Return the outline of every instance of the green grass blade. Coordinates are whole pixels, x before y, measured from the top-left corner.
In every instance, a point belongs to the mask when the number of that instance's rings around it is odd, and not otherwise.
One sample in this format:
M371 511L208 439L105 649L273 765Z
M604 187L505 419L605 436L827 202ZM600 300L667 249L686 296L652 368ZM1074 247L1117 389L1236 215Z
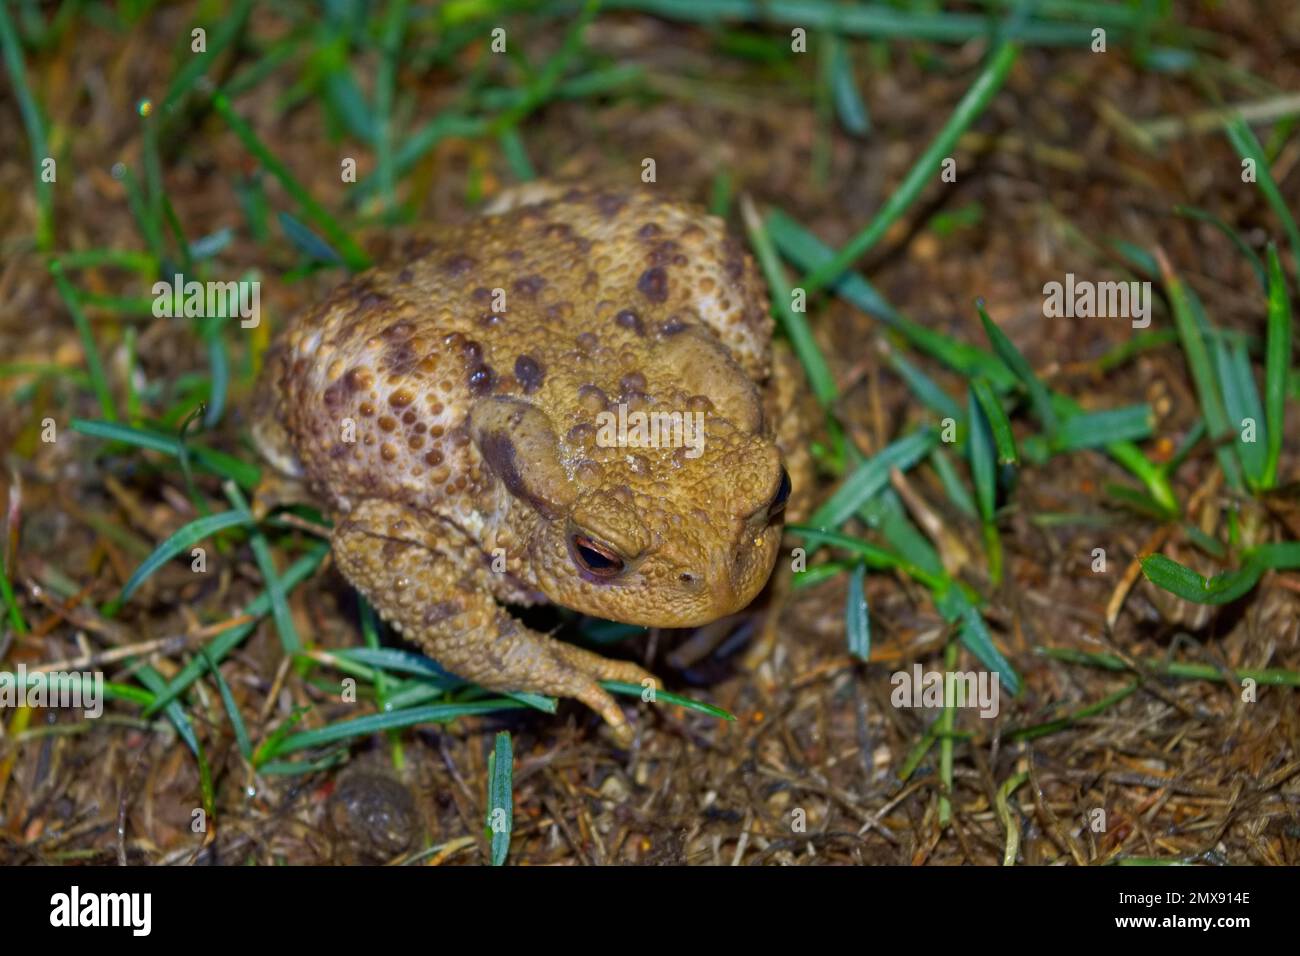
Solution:
M1198 304L1162 253L1158 253L1158 261L1171 305L1183 350L1194 382L1210 438L1216 444L1229 435L1231 431L1218 380L1210 359L1203 319L1198 310ZM1230 487L1241 490L1242 484L1237 459L1231 450L1220 446L1215 449Z
M977 302L977 309L982 325L995 353L1002 361L1017 376L1027 389L1032 406L1039 421L1049 438L1055 435L1058 423L1048 390L1034 372L1028 362L1001 329L990 319L982 300Z
M1253 373L1244 343L1220 340L1212 344L1212 351L1222 386L1226 411L1234 434L1233 444L1248 484L1253 489L1260 489L1266 464L1267 450L1267 430ZM1247 434L1247 422L1254 422L1254 436Z
M1133 441L1150 437L1154 426L1154 417L1151 407L1145 403L1115 409L1079 414L1065 418L1060 425L1052 445L1053 450L1065 452L1104 447L1119 441Z
M1248 560L1252 561L1265 569L1272 570L1294 570L1300 567L1300 542L1274 542L1256 546L1247 553Z
M999 359L981 349L958 341L935 331L902 315L864 278L856 273L848 273L833 284L835 292L851 304L875 317L903 336L921 351L933 357L966 376L984 375L1000 390L1014 387L1016 377ZM766 221L768 231L781 254L799 268L810 270L830 261L834 254L833 250L781 211L773 209Z
M164 714L173 725L184 742L198 758L202 751L192 724L179 702L173 700L165 705L158 704L157 698L165 684L163 677L153 668L147 665L139 665L133 673L154 695L153 710L162 707Z
M260 469L256 466L215 450L187 443L184 448L176 437L150 429L109 421L73 419L69 425L74 431L91 436L119 442L154 451L179 459L183 452L189 454L200 467L223 478L234 481L245 489L255 488L260 480Z
M463 684L464 682L447 671L431 659L421 654L396 648L372 647L336 649L330 652L331 656L364 664L390 672L411 674L450 684Z
M224 341L221 336L222 323L214 323L212 331L205 336L211 382L210 399L205 410L204 419L204 428L213 429L219 424L224 411L229 388L229 358Z
M316 760L302 761L271 761L258 765L258 771L259 775L282 776L300 775L325 771L345 762L348 758L344 751L340 750Z
M522 703L505 697L480 701L437 704L369 715L340 722L318 729L290 735L277 742L272 747L259 750L259 762L301 750L339 741L366 737L381 731L412 726L424 723L446 723L461 717L479 715L522 708Z
M1140 559L1143 575L1154 584L1178 596L1196 603L1216 605L1228 603L1242 596L1253 588L1262 574L1263 568L1258 564L1248 562L1240 569L1205 578L1195 571L1161 554L1154 554Z
M30 633L17 601L4 561L4 548L0 546L0 594L6 607L11 627L16 635L23 636Z
M923 572L927 576L921 577L909 570L916 577L932 589L941 590L951 583L938 554L928 538L917 528L908 515L897 493L891 487L883 490L859 510L858 517L869 527L877 530L884 539L907 564Z
M243 608L241 616L251 617L252 621L235 624L215 635L203 649L203 654L218 663L255 629L259 620L271 611L271 598L265 591ZM195 657L157 693L157 699L145 712L146 716L171 702L188 688L207 669L204 660ZM307 553L298 558L286 571L280 580L287 593L312 574L319 566L329 552L329 542L320 541L314 543Z
M288 604L285 590L274 560L269 543L254 521L250 538L250 545L270 599L273 618L283 648L286 654L292 655L300 650L301 642ZM249 514L247 502L235 483L229 481L224 484L224 490L233 507L238 511Z
M978 402L990 429L997 455L998 465L1015 465L1019 463L1019 457L1010 423L1005 411L989 383L983 379L976 379L971 382L971 388Z
M224 94L218 93L213 96L213 107L244 145L281 184L289 195L297 201L307 219L321 229L352 270L359 271L368 267L372 263L341 226L309 193L260 139L252 128L237 114Z
M977 79L957 105L939 133L917 160L902 182L885 201L873 220L829 261L814 270L801 284L809 295L831 283L873 246L913 203L927 184L931 183L944 158L951 156L959 137L984 111L1005 80L1019 53L1019 44L1011 40L1003 40L997 47Z
M197 519L180 528L161 543L131 576L114 603L119 606L129 600L138 587L162 566L193 545L224 529L243 526L250 526L254 523L251 515L245 510L237 509Z
M187 49L184 66L178 71L170 84L161 104L161 112L166 119L181 101L207 72L212 64L240 33L253 6L253 0L237 0L232 9L223 13L216 23L204 52L196 54ZM186 30L185 42L188 49L190 35Z
M796 312L792 306L791 289L786 280L774 247L765 227L747 197L742 197L741 208L751 245L767 280L779 320L803 366L814 394L823 407L829 407L835 400L838 390L832 373L819 347L803 312Z
M607 9L632 9L684 21L713 24L739 20L767 26L802 27L809 31L828 30L851 36L920 40L960 44L975 38L988 38L998 29L998 22L982 14L939 11L927 7L915 9L877 3L846 4L806 0L620 0L606 0ZM1027 44L1086 47L1091 41L1091 25L1035 18L1011 24L1010 33ZM1114 24L1112 37L1123 34L1122 7L1107 5L1101 9L1119 11L1105 22Z
M399 178L410 172L425 155L446 139L457 138L471 139L489 133L490 119L483 117L469 117L455 113L442 113L428 122L409 137L397 151L394 160L395 173ZM355 202L366 199L378 188L377 176L370 176L354 186L350 193Z
M1292 347L1292 318L1286 282L1275 246L1270 244L1268 251L1268 305L1266 358L1265 415L1268 445L1262 483L1264 488L1273 488L1277 485L1278 470L1285 423L1286 385Z
M0 4L0 47L27 135L31 159L33 181L37 201L38 217L36 237L36 247L42 251L50 251L54 245L53 200L53 184L45 181L42 175L42 164L47 158L51 158L43 120L37 103L28 84L26 69L18 34L10 17L8 4Z
M978 517L976 506L965 484L960 477L950 457L941 445L934 448L931 454L931 463L939 477L948 498L964 513L973 518Z
M498 142L514 177L521 182L528 182L537 178L537 173L528 155L527 148L517 127L510 127L500 133L498 137Z
M1261 288L1267 293L1268 281L1264 264L1243 237L1220 218L1211 212L1200 208L1186 205L1175 205L1174 212L1185 217L1204 222L1212 226L1229 239L1250 265L1260 281Z
M240 711L227 682L217 666L205 652L200 649L206 664L218 686L219 693L235 734L238 748L243 757L251 763L253 755L252 745Z
M847 520L867 501L888 484L890 471L895 467L905 471L926 455L936 445L937 437L934 429L924 428L896 441L865 461L849 474L827 501L820 506L808 520L809 525L823 529L836 529Z
M846 630L850 655L863 662L870 661L870 645L871 641L868 604L865 592L865 564L859 563L850 576L845 615L846 619Z
M993 522L996 502L996 476L994 443L989 424L982 411L973 384L968 391L968 410L969 434L967 443L968 457L976 492L976 498L982 520L987 524Z
M513 819L512 773L513 763L511 740L509 732L501 732L496 735L494 749L488 760L488 800L485 833L490 842L492 866L501 866L505 863L509 849Z
M87 370L102 413L108 421L116 420L117 414L105 373L102 359L91 326L80 305L80 295L67 279L59 262L55 259L48 265L59 292L71 315L81 343Z
M395 135L392 107L407 16L407 0L390 0L383 22L382 57L375 90L375 120L377 128L376 172L379 190L386 210L391 213L395 206L395 177L393 165L393 147Z
M1013 696L1019 693L1021 681L1017 672L996 646L980 612L960 588L954 587L939 597L937 604L941 613L946 619L959 625L959 636L962 643L984 665L997 673L1001 682Z
M827 41L832 47L828 61L829 83L834 104L841 123L850 134L861 137L869 134L871 126L868 113L859 91L850 51L846 42L836 34L828 34Z
M1300 230L1289 206L1272 175L1265 150L1246 120L1238 115L1225 124L1225 130L1230 141L1243 160L1249 159L1253 163L1256 183L1280 221L1289 241L1297 273L1300 276Z
M692 699L675 693L656 688L654 692L655 703L664 703L679 706L717 718L729 721L736 721L735 716L721 707ZM640 685L615 681L601 681L601 686L612 693L633 697L643 698L646 689Z
M840 533L802 525L788 525L786 531L804 537L809 543L841 548L849 551L859 558L869 567L879 570L899 570L932 588L942 588L947 584L942 574L936 574L912 560L865 541Z
M297 249L310 261L332 265L345 263L343 257L323 239L298 219L282 209L277 214L277 219L287 239Z
M1148 658L1140 660L1140 667L1158 674L1179 679L1198 680L1221 683L1229 679L1237 682L1249 678L1261 685L1300 687L1300 673L1281 668L1239 669L1226 672L1218 663L1195 663ZM1071 648L1038 647L1036 653L1050 658L1116 672L1132 671L1131 660L1108 654L1086 652Z
M928 375L905 358L901 353L894 349L890 349L886 356L891 366L895 369L919 400L945 418L950 418L959 425L964 421L964 414L959 403L946 392Z

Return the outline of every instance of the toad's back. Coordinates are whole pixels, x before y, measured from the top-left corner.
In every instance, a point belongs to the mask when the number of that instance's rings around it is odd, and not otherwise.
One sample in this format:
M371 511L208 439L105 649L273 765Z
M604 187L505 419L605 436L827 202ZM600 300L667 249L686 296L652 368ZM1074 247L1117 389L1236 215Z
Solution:
M489 482L466 425L473 402L488 395L516 396L546 410L563 444L576 445L571 432L616 401L652 401L682 407L709 397L717 382L695 380L669 340L704 335L721 343L750 382L767 377L771 326L756 268L718 220L644 194L545 186L524 188L512 209L407 241L393 266L369 271L340 286L322 303L299 317L271 351L259 399L255 435L268 458L281 469L302 477L335 508L345 511L360 497L381 497L433 511L472 513ZM577 460L581 449L570 446L566 460Z

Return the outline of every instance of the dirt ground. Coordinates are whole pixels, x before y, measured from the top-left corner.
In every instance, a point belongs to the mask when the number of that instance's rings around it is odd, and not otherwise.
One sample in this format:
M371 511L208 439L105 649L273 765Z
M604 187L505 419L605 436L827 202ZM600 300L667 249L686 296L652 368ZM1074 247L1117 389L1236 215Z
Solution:
M939 515L945 554L986 598L993 635L1025 682L993 721L958 712L950 824L942 825L939 744L903 779L902 769L935 713L892 706L890 674L914 663L941 670L948 627L922 588L883 571L867 575L874 652L870 665L850 658L845 633L846 574L778 596L776 644L755 652L756 616L697 653L690 633L656 631L604 649L646 665L674 690L728 709L734 723L673 707L635 705L636 744L622 751L585 707L562 701L557 715L520 711L401 731L401 764L381 734L348 746L336 766L297 776L254 775L241 755L213 680L200 680L185 701L211 768L216 805L205 833L190 828L201 799L198 765L169 723L116 700L99 721L56 710L32 712L24 730L0 711L0 861L11 863L486 863L487 757L497 730L510 730L515 754L512 864L1000 864L1014 822L1021 864L1090 864L1151 858L1221 864L1300 864L1300 688L1262 685L1251 702L1233 680L1179 680L1151 669L1110 671L1046 656L1044 647L1236 668L1300 669L1300 574L1270 572L1248 597L1218 610L1193 607L1125 577L1136 555L1157 550L1195 560L1178 529L1117 507L1102 489L1127 477L1108 457L1090 451L1023 467L1001 519L1006 579L989 584L978 524L951 507L931 469L909 472L905 489ZM1097 361L1134 334L1127 321L1045 319L1042 286L1068 272L1125 279L1107 239L1165 251L1220 326L1262 336L1265 300L1247 263L1221 231L1173 212L1179 203L1211 210L1259 249L1281 229L1222 132L1180 122L1215 106L1300 88L1300 7L1276 3L1176 3L1177 20L1203 31L1216 68L1181 74L1140 67L1130 53L1026 47L988 111L958 144L956 184L935 184L858 266L896 307L924 325L982 346L976 297L1049 383L1090 409L1148 401L1158 416L1149 454L1167 459L1195 421L1198 405L1181 349L1167 340L1103 371ZM547 103L519 127L540 175L637 179L644 156L656 158L659 189L708 204L721 171L761 209L775 206L839 247L871 219L972 82L989 45L853 41L871 133L848 135L818 95L815 56L773 64L727 52L716 29L612 10L587 28L586 46L608 62L643 65L644 78L615 94ZM31 666L162 641L102 666L108 680L125 684L144 658L166 678L192 659L214 623L228 619L260 590L262 578L246 543L199 583L176 561L152 578L113 621L99 614L146 552L197 514L180 473L143 454L70 432L69 419L98 417L92 392L68 377L8 374L0 381L10 529L7 568L31 632L0 637L0 661ZM26 60L61 163L56 202L57 250L143 248L115 162L141 168L140 99L161 96L194 4L162 5L125 33L86 23ZM257 268L272 327L341 279L340 269L297 274L298 253L277 234L263 243L250 236L234 184L258 165L219 117L199 110L162 149L165 189L191 239L230 226L235 236L220 258L232 277ZM76 329L31 239L37 214L27 144L12 87L0 88L0 355L6 363L82 364ZM839 299L817 298L809 315L841 391L837 409L851 439L868 456L930 416L883 357L886 327ZM356 155L363 177L375 163L311 98L294 101L294 60L232 103L326 208L344 210L337 156ZM330 688L331 675L287 667L269 614L220 668L256 741L310 704L303 729L356 715ZM148 416L171 403L184 376L207 370L202 344L168 321L92 307L89 314L112 381L121 383L130 328ZM471 216L469 193L493 194L514 177L490 139L451 139L438 144L403 183L425 220ZM328 562L289 596L298 632L317 649L360 645L355 597ZM445 63L398 74L403 107L423 119L455 104L486 53L478 42ZM1214 522L1226 495L1204 442L1173 481L1193 520ZM246 378L235 375L228 414L204 442L249 460ZM1267 500L1269 518L1300 539L1295 415L1282 460L1292 491ZM76 273L85 292L146 297L139 277L106 267ZM1300 137L1288 138L1272 169L1292 209L1300 209ZM560 44L566 22L520 16L536 63ZM259 6L246 33L269 43L293 24ZM1132 686L1131 692L1037 737L1013 732L1075 714ZM312 542L306 530L277 542L280 569ZM213 511L227 506L217 478L193 477ZM1158 143L1144 145L1133 127L1175 118ZM925 369L957 396L965 385L931 361ZM1173 328L1167 303L1157 293L1152 330ZM999 787L1022 772L1025 780L999 812ZM271 208L296 208L268 178ZM751 26L737 33L781 38L789 30ZM360 232L381 249L385 231L373 222ZM56 420L60 440L40 440L45 417ZM1108 572L1093 572L1094 548L1106 549ZM252 41L227 76L257 59ZM1111 628L1106 613L1118 590L1125 599ZM745 234L735 202L727 214L737 236Z

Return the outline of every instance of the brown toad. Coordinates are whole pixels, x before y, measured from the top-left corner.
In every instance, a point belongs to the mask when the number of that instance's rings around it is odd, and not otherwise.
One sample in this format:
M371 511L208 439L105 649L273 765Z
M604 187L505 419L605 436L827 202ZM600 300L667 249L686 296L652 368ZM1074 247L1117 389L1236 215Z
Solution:
M488 216L408 241L396 265L359 274L295 321L272 345L260 384L253 432L265 457L335 518L332 547L337 566L392 626L448 669L487 688L575 697L599 712L624 741L631 735L625 717L598 680L654 680L632 663L611 660L525 628L504 607L548 601L605 619L650 626L692 627L742 609L760 591L774 566L791 482L780 449L798 479L808 472L808 458L794 439L795 370L788 353L771 350L772 323L757 267L720 221L697 210L641 194L534 183L501 200Z

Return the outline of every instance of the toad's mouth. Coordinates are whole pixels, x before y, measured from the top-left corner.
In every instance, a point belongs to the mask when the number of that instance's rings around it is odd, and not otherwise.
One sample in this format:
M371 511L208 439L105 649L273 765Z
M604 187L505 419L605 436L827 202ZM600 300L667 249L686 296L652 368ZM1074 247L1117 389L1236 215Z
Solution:
M567 573L543 572L536 584L551 603L587 615L617 623L646 627L687 628L703 626L744 609L763 591L776 564L782 529L779 521L766 528L743 546L720 550L712 559L694 563L690 568L656 568L647 563L629 566L622 574L598 579L577 569Z

